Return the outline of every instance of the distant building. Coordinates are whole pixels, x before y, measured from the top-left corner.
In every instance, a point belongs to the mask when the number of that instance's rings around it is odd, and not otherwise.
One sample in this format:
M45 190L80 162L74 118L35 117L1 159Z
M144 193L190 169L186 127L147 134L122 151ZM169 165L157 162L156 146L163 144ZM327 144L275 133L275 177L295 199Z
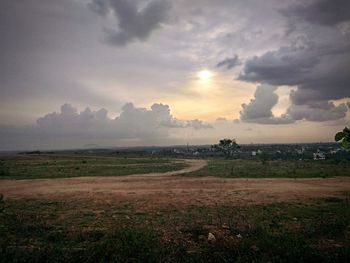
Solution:
M334 154L336 154L340 151L342 150L338 148L338 149L332 150L329 152L333 155Z
M304 146L303 148L302 146L301 149L296 149L294 150L298 153L297 154L301 155L304 154L305 150Z
M256 151L252 151L251 154L252 156L256 156L257 154L257 152Z
M173 153L178 154L182 153L181 152L181 151L177 149L173 149Z
M314 159L315 160L325 160L326 158L325 159L325 154L322 152L321 152L317 151L319 152L313 153Z

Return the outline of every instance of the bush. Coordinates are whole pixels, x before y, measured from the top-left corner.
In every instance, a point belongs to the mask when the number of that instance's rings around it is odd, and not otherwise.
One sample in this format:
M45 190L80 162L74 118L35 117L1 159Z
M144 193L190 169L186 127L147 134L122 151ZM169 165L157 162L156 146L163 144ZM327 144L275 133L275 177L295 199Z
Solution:
M5 207L5 203L3 194L0 194L0 213L2 213L3 212Z
M123 228L118 230L117 230L112 234L106 237L103 241L92 247L89 251L93 251L93 255L89 260L93 262L164 262L173 257L178 258L184 251L180 253L176 247L168 246L160 241L160 240L152 231L143 229L133 228Z

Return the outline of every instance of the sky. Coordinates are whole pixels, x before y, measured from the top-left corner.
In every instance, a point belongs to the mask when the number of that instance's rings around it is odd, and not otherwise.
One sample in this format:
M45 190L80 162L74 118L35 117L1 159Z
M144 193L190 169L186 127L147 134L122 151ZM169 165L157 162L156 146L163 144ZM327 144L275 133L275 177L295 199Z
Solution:
M235 138L238 143L293 143L334 141L334 134L350 123L350 0L340 0L170 0L0 0L0 150L25 150L83 148L93 145L102 147L192 144L212 144L223 138Z

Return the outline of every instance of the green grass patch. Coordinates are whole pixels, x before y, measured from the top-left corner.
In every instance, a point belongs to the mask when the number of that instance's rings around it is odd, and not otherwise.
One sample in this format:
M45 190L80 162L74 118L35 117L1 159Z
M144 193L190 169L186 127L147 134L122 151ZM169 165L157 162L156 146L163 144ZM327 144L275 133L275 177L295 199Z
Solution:
M195 206L177 207L172 205L151 210L139 210L137 203L119 202L87 201L74 202L35 200L5 200L5 210L0 216L0 262L312 262L348 262L350 255L349 231L350 215L350 207L346 197L331 197L312 201L308 203L284 203L265 205L235 206L231 204L210 206ZM207 236L210 231L216 238L216 242L207 242Z
M350 176L350 163L336 164L324 161L317 161L305 160L301 161L295 160L276 160L263 163L257 160L249 160L235 159L231 160L214 158L208 160L208 165L199 171L183 175L186 176L212 176L230 178L318 178L316 177L323 178L338 176Z
M24 155L17 155L15 156L6 156L0 157L0 179L25 179L48 178L62 178L69 177L92 176L120 176L132 174L137 174L161 172L165 172L183 169L187 165L178 160L167 158L158 158L114 157L92 156L56 155L32 155L28 156Z

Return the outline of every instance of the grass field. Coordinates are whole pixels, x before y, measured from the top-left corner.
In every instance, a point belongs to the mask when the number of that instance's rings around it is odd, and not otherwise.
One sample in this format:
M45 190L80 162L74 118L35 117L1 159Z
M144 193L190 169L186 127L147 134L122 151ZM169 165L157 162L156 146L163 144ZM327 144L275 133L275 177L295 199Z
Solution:
M187 166L179 160L166 158L156 158L116 157L94 156L56 155L15 155L13 156L4 156L0 157L0 179L24 179L47 178L60 178L86 176L120 176L134 174L162 172L179 170Z
M208 165L201 169L203 160L192 160L191 165L200 170L185 175L193 178L164 175L153 177L103 178L92 178L49 180L0 180L0 190L6 194L4 201L0 199L0 262L350 262L350 191L348 178L292 180L224 180L220 178L199 178L205 176L244 178L285 177L292 178L349 176L350 165L346 163L335 164L319 161L272 161L264 163L253 160L208 159ZM19 155L0 157L0 179L17 179L52 178L88 176L113 176L179 170L190 164L178 159L94 156ZM214 235L215 240L208 241L209 232Z
M310 161L280 160L264 162L256 160L247 160L237 159L231 160L214 158L208 160L208 165L199 171L187 174L184 176L210 176L230 178L307 178L320 177L322 178L338 176L350 176L350 162L346 162L337 164L326 161L318 161L308 160Z
M59 178L89 176L120 176L134 174L175 171L183 168L187 165L176 158L124 157L96 156L56 155L17 155L13 156L0 156L0 179L24 179L47 178ZM328 161L308 161L282 160L270 161L263 163L257 160L250 160L236 159L232 160L213 158L208 160L208 165L202 169L191 173L185 174L185 176L210 176L230 178L311 178L318 177L322 178L338 176L350 176L350 163L347 162L335 164Z
M128 202L93 202L26 200L6 200L4 213L0 215L0 262L172 262L347 262L350 258L350 234L349 230L350 214L350 207L348 195L338 198L326 198L314 200L307 204L299 203L281 203L269 205L235 206L230 204L214 206L194 206L178 207L170 205L156 210L143 210ZM208 243L207 238L209 231L215 235L216 241Z

